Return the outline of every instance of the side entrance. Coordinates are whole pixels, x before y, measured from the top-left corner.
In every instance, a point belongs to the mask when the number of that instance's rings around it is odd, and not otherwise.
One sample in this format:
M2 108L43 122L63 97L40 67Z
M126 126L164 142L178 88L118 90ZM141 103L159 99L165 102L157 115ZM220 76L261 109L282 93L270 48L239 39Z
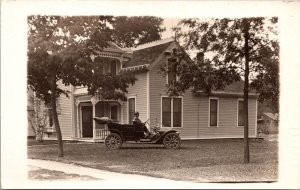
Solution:
M84 138L88 138L93 137L93 113L92 106L82 106L82 137Z

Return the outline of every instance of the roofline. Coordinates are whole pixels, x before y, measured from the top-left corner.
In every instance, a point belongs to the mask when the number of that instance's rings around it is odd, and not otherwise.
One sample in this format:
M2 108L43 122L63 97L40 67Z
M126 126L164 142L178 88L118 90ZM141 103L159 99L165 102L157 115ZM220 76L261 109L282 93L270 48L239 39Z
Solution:
M137 47L129 49L132 51L136 51L148 48L159 45L167 43L174 41L176 40L172 37L167 38L158 40L143 44L137 46Z
M239 98L244 96L244 94L240 92L232 92L216 91L212 91L210 95L215 96L230 97L239 97ZM194 93L194 94L198 96L203 96L208 94L203 91L204 90L199 90ZM254 93L248 93L249 98L257 98L258 96L258 94Z
M108 43L111 43L115 46L121 50L123 49L115 43L111 41Z
M139 65L135 66L127 67L122 68L121 72L126 72L141 71L148 71L149 69L150 64L142 64L144 65Z
M172 43L170 43L160 55L153 61L149 67L149 71L150 70L155 67L156 67L159 62L165 55L166 50L168 49L174 44L175 40L173 40Z

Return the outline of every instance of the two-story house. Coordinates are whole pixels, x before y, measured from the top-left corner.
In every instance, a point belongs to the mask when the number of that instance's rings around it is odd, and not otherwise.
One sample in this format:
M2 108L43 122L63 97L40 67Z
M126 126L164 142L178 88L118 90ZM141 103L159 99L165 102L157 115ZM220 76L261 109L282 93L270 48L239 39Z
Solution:
M238 82L229 86L222 91L213 91L211 96L207 96L200 92L194 93L188 89L184 95L177 97L168 97L166 94L166 84L171 80L176 80L176 76L171 73L165 76L161 73L160 65L168 61L167 52L171 52L174 48L179 48L179 44L170 38L141 45L135 48L129 49L123 49L117 46L113 43L101 53L103 68L103 72L109 72L117 74L120 72L134 72L136 79L135 85L128 87L127 101L105 100L100 100L87 94L87 90L83 87L65 86L60 84L62 88L70 90L70 94L69 98L62 96L59 99L59 118L63 139L89 140L94 141L103 139L105 125L97 124L92 118L106 116L122 124L131 123L135 111L140 112L140 118L143 122L149 119L151 125L156 125L164 127L174 128L180 132L182 139L201 139L224 138L243 138L243 90L242 82ZM249 93L249 137L256 137L257 123L257 94ZM94 64L100 63L95 59Z

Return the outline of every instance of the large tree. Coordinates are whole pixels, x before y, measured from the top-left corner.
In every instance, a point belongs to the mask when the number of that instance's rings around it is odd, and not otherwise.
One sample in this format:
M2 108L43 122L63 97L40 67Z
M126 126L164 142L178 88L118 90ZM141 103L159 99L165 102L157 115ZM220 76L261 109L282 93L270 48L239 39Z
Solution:
M59 80L65 85L83 85L88 87L88 93L94 95L99 94L105 98L124 99L127 87L130 82L134 82L134 78L128 75L118 75L104 74L100 73L101 68L96 64L92 64L92 55L97 58L97 52L108 46L108 42L112 40L112 28L110 27L113 20L111 16L74 17L48 16L28 16L28 23L29 28L28 35L28 84L38 98L42 99L51 109L58 139L58 143L59 157L63 157L63 148L62 137L56 109L56 102L58 97L62 94L68 96L68 92L62 89L58 85Z
M161 33L166 30L165 29L162 25L163 23L163 19L159 17L149 16L134 16L132 17L120 16L114 18L113 27L114 28L113 41L121 47L132 47L149 42L161 39Z
M261 94L259 100L263 100L270 97L270 93L274 101L278 101L278 68L279 60L278 55L279 49L276 28L277 18L267 18L258 17L254 18L235 18L231 19L227 18L221 19L185 19L181 20L175 30L178 41L181 42L186 50L193 50L197 55L194 60L194 63L190 63L184 64L181 60L184 55L181 51L174 51L171 55L171 59L174 58L172 64L167 64L161 69L166 72L174 71L181 77L178 82L175 81L168 86L168 91L170 95L177 95L192 87L195 91L202 90L208 94L213 90L221 89L235 81L244 80L244 163L249 163L250 159L249 150L248 127L248 104L249 80L254 82L252 86Z
M28 84L38 98L42 99L51 109L58 139L58 144L59 156L63 157L63 150L62 137L56 109L56 102L58 97L62 94L68 96L68 92L62 89L58 85L59 80L65 85L83 85L87 87L89 94L98 96L104 99L119 99L126 100L125 94L130 83L133 84L135 80L134 76L127 74L112 75L114 74L103 74L101 64L92 64L93 58L106 59L98 57L98 52L109 45L110 40L122 47L130 47L162 38L160 33L165 30L161 27L163 20L157 17L124 17L102 16L77 16L72 17L52 16L28 16L28 24L29 28L28 35Z

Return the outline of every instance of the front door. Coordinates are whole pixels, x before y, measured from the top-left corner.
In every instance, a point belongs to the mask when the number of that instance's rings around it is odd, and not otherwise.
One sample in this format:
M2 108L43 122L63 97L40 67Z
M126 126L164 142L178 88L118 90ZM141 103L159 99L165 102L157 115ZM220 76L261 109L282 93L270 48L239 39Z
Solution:
M82 109L82 137L93 137L93 119L92 106L83 106Z

